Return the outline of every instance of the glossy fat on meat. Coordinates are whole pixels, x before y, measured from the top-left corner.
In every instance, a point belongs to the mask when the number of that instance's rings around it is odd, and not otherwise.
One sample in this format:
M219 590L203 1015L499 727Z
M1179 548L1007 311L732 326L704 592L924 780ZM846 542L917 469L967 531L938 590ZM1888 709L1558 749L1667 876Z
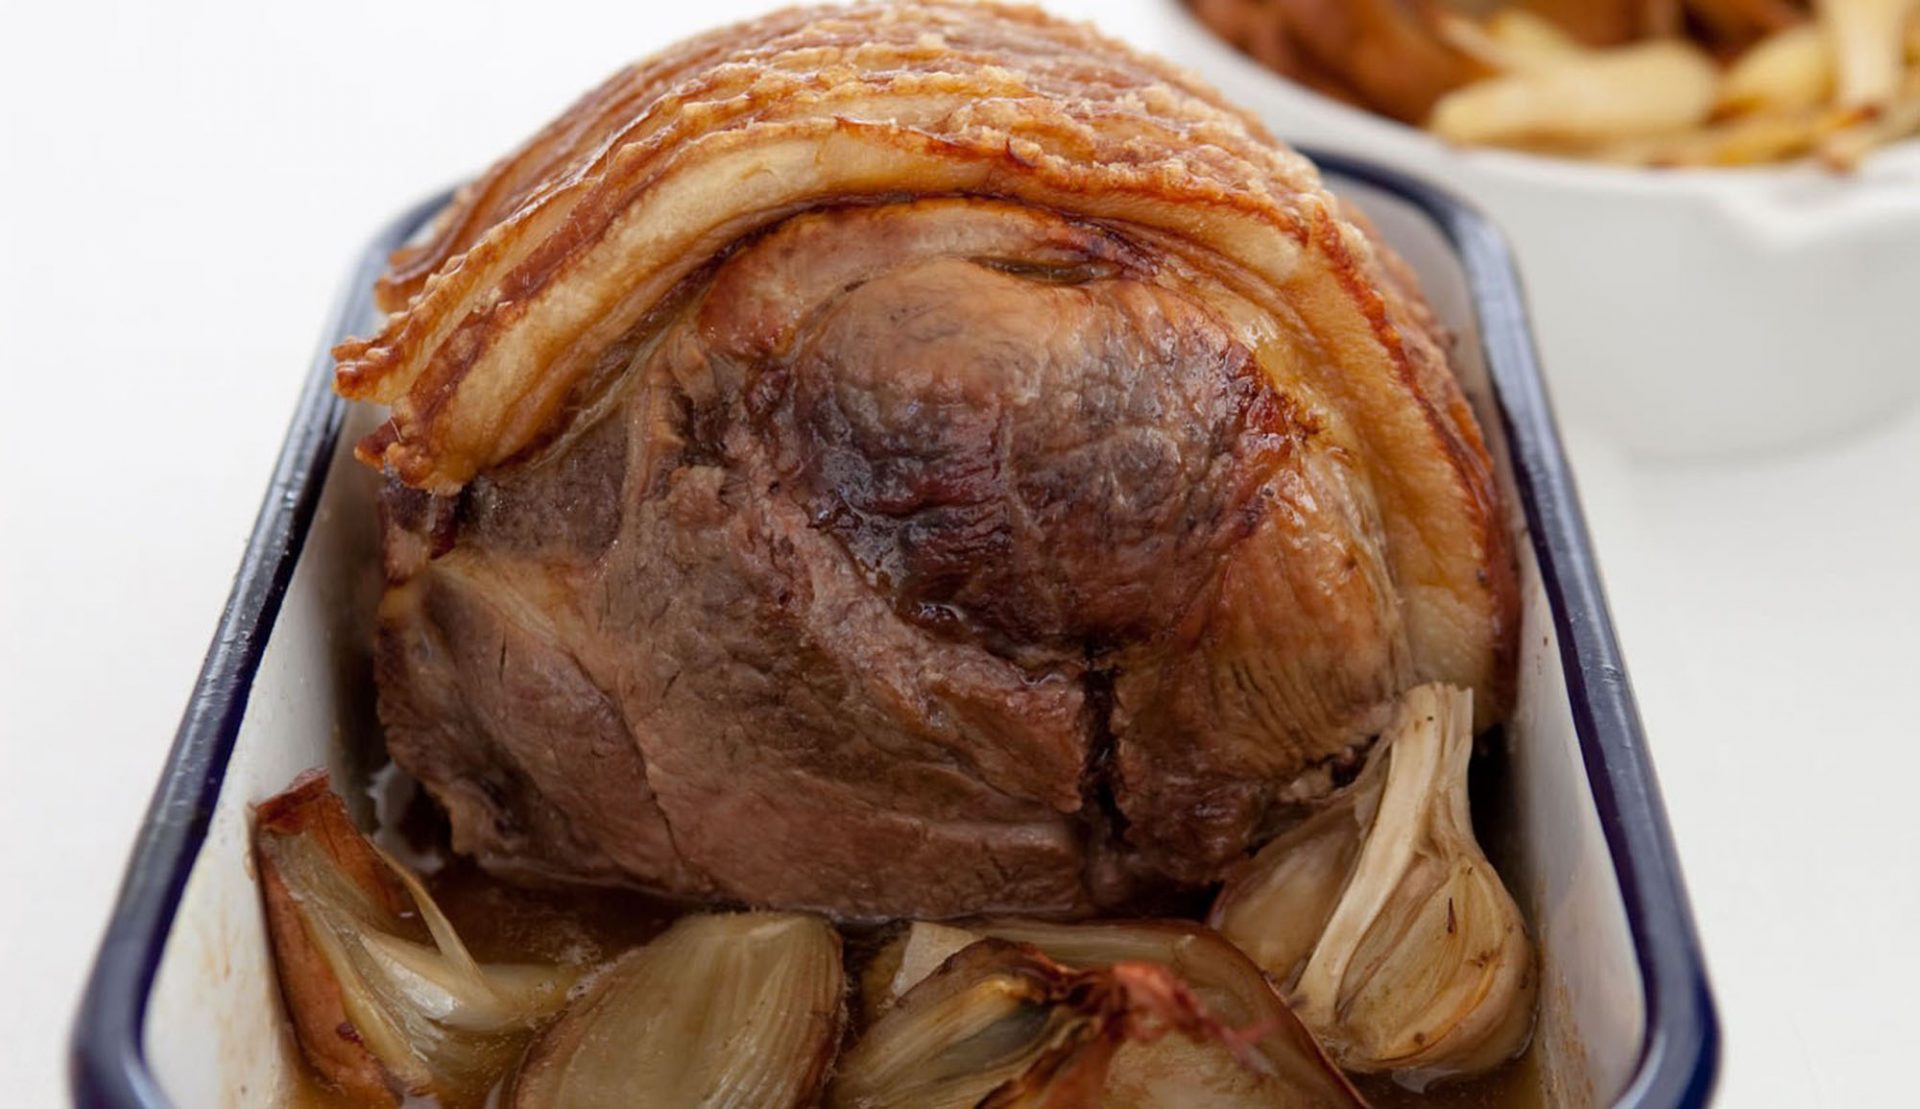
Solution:
M933 3L788 12L712 35L621 73L467 190L382 282L386 330L340 349L342 392L392 404L392 418L360 451L385 471L386 570L376 673L391 752L449 811L457 845L499 873L869 917L1092 912L1213 880L1331 782L1376 733L1396 692L1428 678L1475 686L1491 720L1508 696L1514 573L1485 450L1413 279L1320 186L1311 168L1187 77L1035 11Z

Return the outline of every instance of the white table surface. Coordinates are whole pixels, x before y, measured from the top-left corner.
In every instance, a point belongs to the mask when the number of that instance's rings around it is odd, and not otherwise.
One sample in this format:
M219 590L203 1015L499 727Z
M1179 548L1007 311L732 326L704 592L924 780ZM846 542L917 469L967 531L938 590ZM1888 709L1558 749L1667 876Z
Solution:
M130 844L225 595L337 279L366 234L403 203L488 161L619 64L672 38L763 5L752 0L607 4L442 3L395 4L8 5L0 45L0 671L0 1085L8 1105L60 1104L71 1014ZM1905 412L1843 444L1765 460L1679 466L1633 462L1563 412L1705 940L1726 1033L1721 1105L1884 1105L1909 1099L1920 1030L1920 713L1913 704L1920 665L1920 414ZM1132 3L1059 2L1127 32Z

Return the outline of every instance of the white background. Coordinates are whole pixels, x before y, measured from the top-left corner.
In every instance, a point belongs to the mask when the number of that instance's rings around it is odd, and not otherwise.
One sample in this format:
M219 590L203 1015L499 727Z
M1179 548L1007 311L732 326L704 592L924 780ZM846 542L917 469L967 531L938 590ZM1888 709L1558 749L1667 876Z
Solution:
M37 4L0 0L0 590L0 1102L30 1106L60 1104L71 1013L130 844L226 592L337 280L365 236L401 205L485 164L618 65L680 35L761 6L752 0L614 4L338 3L302 11L285 4ZM1920 1027L1920 680L1920 416L1900 412L1841 444L1758 461L1661 466L1629 460L1565 414L1711 963L1726 1034L1722 1105L1842 1105L1908 1102ZM1134 3L1057 3L1127 32Z

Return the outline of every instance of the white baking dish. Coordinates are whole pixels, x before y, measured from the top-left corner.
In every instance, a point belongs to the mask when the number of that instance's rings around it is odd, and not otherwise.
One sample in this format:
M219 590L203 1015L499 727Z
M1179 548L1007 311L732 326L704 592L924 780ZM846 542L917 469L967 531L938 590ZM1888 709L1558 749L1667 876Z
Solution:
M1568 418L1597 425L1642 455L1674 457L1749 452L1817 441L1899 411L1920 392L1920 139L1875 153L1855 176L1838 176L1810 166L1666 172L1610 167L1503 151L1456 149L1419 130L1340 103L1275 75L1219 39L1175 0L1129 8L1129 37L1196 70L1290 142L1360 157L1444 183L1490 213L1514 243L1555 394Z
M82 1105L215 1107L272 1104L298 1064L275 986L248 849L249 809L309 766L328 765L339 783L365 783L367 749L376 750L367 652L377 576L373 475L351 459L349 447L370 417L332 397L327 346L371 324L367 289L384 256L432 211L431 203L409 212L368 247L321 349L242 571L138 845L75 1031L73 1066L75 1095ZM1500 463L1521 544L1524 608L1520 707L1493 759L1496 809L1480 819L1506 825L1508 850L1494 850L1539 938L1544 961L1536 1057L1559 1105L1700 1105L1710 1089L1716 1056L1715 1023L1684 893L1576 501L1533 361L1524 313L1501 241L1480 218L1442 194L1360 165L1343 165L1330 182L1361 202L1420 274L1438 312L1460 336L1460 362Z

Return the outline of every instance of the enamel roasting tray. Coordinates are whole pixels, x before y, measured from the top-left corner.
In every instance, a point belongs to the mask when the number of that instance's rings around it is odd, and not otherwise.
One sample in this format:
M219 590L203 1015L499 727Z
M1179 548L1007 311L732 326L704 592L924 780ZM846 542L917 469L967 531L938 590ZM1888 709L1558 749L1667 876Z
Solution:
M1439 190L1364 163L1317 156L1334 191L1358 200L1419 275L1436 310L1458 337L1457 361L1490 442L1517 532L1523 606L1519 707L1475 772L1475 820L1540 944L1542 981L1532 1060L1554 1105L1667 1108L1705 1105L1717 1065L1717 1023L1671 838L1573 484L1540 377L1518 281L1502 238L1483 217ZM354 267L318 352L226 608L144 823L79 1011L70 1060L74 1101L84 1107L215 1107L271 1104L284 1097L299 1059L281 1010L248 850L249 809L308 767L325 764L344 786L363 784L377 736L367 649L378 585L373 476L351 458L351 445L373 417L332 394L330 346L371 325L370 287L389 252L417 232L446 199L440 195L407 211L372 239ZM349 788L350 800L370 816L364 791Z

